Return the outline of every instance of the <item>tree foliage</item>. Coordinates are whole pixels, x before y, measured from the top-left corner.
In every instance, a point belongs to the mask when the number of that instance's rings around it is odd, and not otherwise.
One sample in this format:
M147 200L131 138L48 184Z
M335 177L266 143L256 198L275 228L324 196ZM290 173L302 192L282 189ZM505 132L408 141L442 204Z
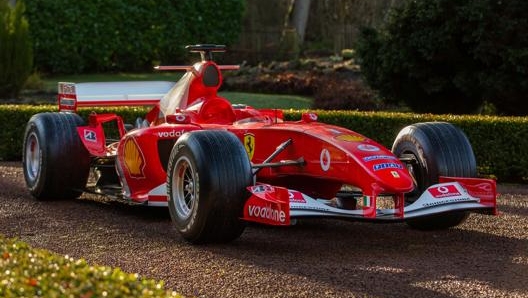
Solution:
M118 71L138 71L149 70L153 64L182 62L186 56L184 45L192 43L230 43L236 40L240 30L243 11L243 0L221 0L212 2L187 0L136 0L132 1L120 0L94 0L86 1L64 0L41 0L28 2L28 18L32 28L31 32L35 42L36 65L41 72L68 73Z
M0 0L0 98L16 98L22 88L32 69L33 58L31 40L30 42L28 22L23 15L25 8L23 1L18 1L15 7L11 8L8 4L7 0Z
M526 79L528 68L528 36L522 33L528 26L528 2L521 0L500 1L496 0L423 0L419 1L407 0L400 6L392 10L386 24L381 29L363 28L357 46L357 52L363 72L369 84L380 92L387 101L402 101L418 112L449 113L470 113L476 111L486 100L495 104L499 112L515 115L528 114L528 83Z

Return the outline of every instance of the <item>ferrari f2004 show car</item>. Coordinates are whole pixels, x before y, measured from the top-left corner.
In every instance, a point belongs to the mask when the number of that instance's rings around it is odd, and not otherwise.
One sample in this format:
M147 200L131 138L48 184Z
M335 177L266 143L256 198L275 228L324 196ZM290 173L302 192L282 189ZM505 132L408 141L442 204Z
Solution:
M232 104L216 93L222 83L222 71L237 69L237 65L217 65L212 58L213 53L225 51L225 47L216 45L189 45L190 52L201 53L201 60L192 66L159 66L160 70L185 70L182 78L175 82L59 83L59 112L35 114L28 122L25 133L23 156L24 177L30 193L38 199L75 198L86 192L153 206L168 206L174 225L184 239L192 243L229 242L239 237L248 222L282 226L294 224L300 218L319 217L378 222L405 222L417 229L441 229L455 226L463 222L470 212L497 214L495 180L476 178L476 163L472 148L465 134L452 124L441 122L418 123L403 128L397 136L391 150L358 133L341 127L320 123L315 113L304 113L300 121L284 121L282 111L275 109L255 109L249 106ZM128 125L116 113L90 114L86 123L76 112L78 108L96 106L152 106L145 118ZM109 123L117 127L119 138L110 139L106 128Z

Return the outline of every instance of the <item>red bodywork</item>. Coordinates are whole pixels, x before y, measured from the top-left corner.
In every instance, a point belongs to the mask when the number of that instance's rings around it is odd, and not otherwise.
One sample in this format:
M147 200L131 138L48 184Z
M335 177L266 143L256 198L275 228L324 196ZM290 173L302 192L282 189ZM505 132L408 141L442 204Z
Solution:
M401 219L406 217L404 195L414 189L413 180L404 164L387 149L369 138L347 129L317 122L317 115L307 112L298 122L284 121L281 110L258 110L245 106L234 106L216 93L222 82L221 69L235 69L235 66L219 66L210 60L197 63L193 66L171 67L188 71L177 84L170 84L160 89L166 94L157 98L141 97L134 101L99 98L95 100L81 100L74 84L62 82L59 88L59 103L61 111L75 111L78 107L101 105L155 105L146 117L148 125L127 131L120 116L113 114L90 115L88 126L78 128L80 137L92 156L99 158L115 158L115 167L119 177L122 196L134 202L155 205L166 205L167 197L165 185L167 160L174 143L182 134L198 130L228 130L237 136L246 149L252 164L275 163L275 166L261 167L256 175L256 185L249 188L252 194L246 203L243 216L245 220L277 225L290 225L290 218L308 216L330 216L369 219ZM471 196L465 209L482 209L496 214L495 185L493 180L475 179L443 178L444 186L438 186L440 190L463 187L457 193L463 192L467 188ZM332 200L344 186L351 186L361 191L365 204L357 210L341 213L320 207L318 200ZM121 137L118 142L107 142L103 126L107 122L116 122ZM389 211L381 212L377 205L377 199L381 196L393 198L393 207ZM271 160L266 160L282 143L285 148Z

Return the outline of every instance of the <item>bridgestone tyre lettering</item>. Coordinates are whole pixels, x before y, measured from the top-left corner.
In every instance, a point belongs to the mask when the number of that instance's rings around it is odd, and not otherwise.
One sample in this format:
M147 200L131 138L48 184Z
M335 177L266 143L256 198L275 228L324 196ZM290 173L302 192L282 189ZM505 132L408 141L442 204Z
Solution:
M417 187L414 192L406 196L406 202L413 203L430 185L438 183L438 176L471 177L476 177L477 173L475 157L471 145L463 132L452 124L443 122L427 122L410 125L401 130L395 140L392 149L393 153L404 161L417 182ZM444 229L459 225L468 217L469 211L444 213L426 217L406 220L406 223L411 227L422 230L429 230Z
M69 113L41 113L33 116L26 126L23 149L23 170L26 184L31 194L36 198L40 200L63 199L70 199L79 197L86 185L90 167L90 155L82 143L76 128L85 124L80 115Z
M198 131L187 133L180 137L174 146L170 155L167 173L167 188L169 199L168 205L172 220L176 228L185 240L195 244L208 243L222 243L229 242L239 237L245 228L245 223L241 219L243 212L243 206L249 195L246 188L252 184L252 175L250 162L244 147L234 134L224 131Z

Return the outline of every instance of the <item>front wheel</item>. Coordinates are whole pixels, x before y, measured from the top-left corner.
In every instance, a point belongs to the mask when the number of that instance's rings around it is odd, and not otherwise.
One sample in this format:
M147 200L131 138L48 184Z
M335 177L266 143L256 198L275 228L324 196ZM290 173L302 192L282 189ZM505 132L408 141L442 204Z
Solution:
M460 129L449 123L441 122L427 122L410 125L401 130L395 140L392 149L393 153L405 163L416 184L413 192L406 195L406 203L413 203L431 185L438 183L440 176L463 177L477 177L476 162L472 148L466 136ZM459 225L468 217L469 212L463 211L457 211L419 218L406 220L406 224L414 228L424 230L443 229Z
M167 173L167 187L169 200L168 204L171 217L178 232L188 241L195 244L214 242L229 242L239 237L245 228L245 223L241 220L244 204L249 195L246 189L252 182L251 165L247 154L242 144L234 134L224 131L198 131L185 134L179 138L172 150L169 161Z

